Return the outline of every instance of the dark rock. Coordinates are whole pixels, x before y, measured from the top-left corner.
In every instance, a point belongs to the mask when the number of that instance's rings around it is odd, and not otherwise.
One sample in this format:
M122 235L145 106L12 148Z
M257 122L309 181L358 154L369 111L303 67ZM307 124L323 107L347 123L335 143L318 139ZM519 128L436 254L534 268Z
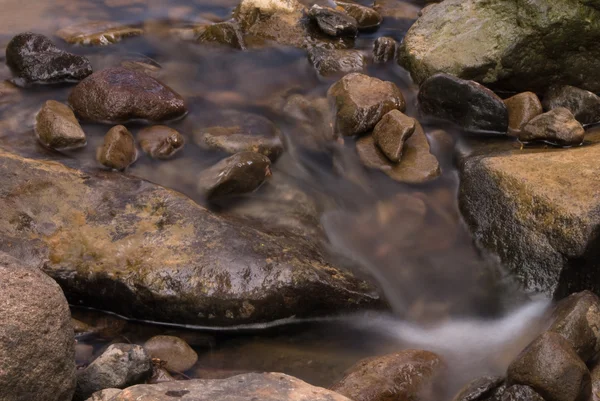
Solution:
M336 74L346 74L354 72L360 72L364 71L366 64L363 54L359 50L330 49L315 47L308 51L308 59L320 75L325 76Z
M514 385L507 388L503 394L501 401L544 401L544 398L543 398L529 386L518 385Z
M323 388L315 387L293 377L278 373L251 373L220 380L191 380L171 382L152 385L140 385L126 389L110 401L134 401L145 399L156 401L213 401L217 400L238 401L250 401L254 400L267 401L296 400L325 401L350 401L345 397Z
M430 151L430 146L427 138L420 124L416 121L414 134L404 143L402 159L400 163L393 163L381 152L372 135L365 136L359 139L356 143L357 152L362 163L367 167L381 170L396 181L415 184L430 181L438 177L441 173L439 163L437 159Z
M555 85L550 88L545 94L543 100L543 105L546 110L552 110L556 108L563 107L569 109L578 121L582 124L591 124L600 122L600 97L589 91L566 85L559 86Z
M15 83L21 86L32 84L51 84L67 82L77 82L92 74L92 68L89 61L84 57L65 52L54 45L51 40L42 35L33 33L24 33L16 36L10 41L6 49L6 61L16 78Z
M336 110L335 130L341 135L350 136L364 133L372 130L382 117L390 111L395 109L405 111L405 100L399 88L392 82L384 81L358 73L352 73L345 76L330 87L328 91L328 98L334 102Z
M153 158L162 159L167 159L171 157L177 152L182 149L185 143L184 137L176 130L166 126L160 125L143 128L137 135L137 138L141 148L147 154Z
M281 139L279 130L270 120L258 115L247 113L241 113L230 111L220 112L218 117L214 121L223 121L226 125L209 127L197 130L194 134L194 140L200 147L210 150L218 150L226 152L230 154L234 154L246 151L252 151L265 155L274 162L283 152L283 144Z
M529 386L543 397L546 401L566 401L587 400L591 393L590 374L585 364L574 351L568 341L558 334L551 332L546 332L533 341L510 365L507 371L507 381L511 384L519 384Z
M519 140L523 142L542 141L561 146L567 146L580 145L584 139L585 131L581 124L577 121L569 110L563 107L559 107L538 116L529 121L518 135Z
M240 152L221 161L200 174L198 186L200 192L204 194L207 199L214 200L225 197L238 195L253 191L258 188L271 173L270 168L270 160L264 155L254 152Z
M60 401L71 400L75 387L75 357L73 332L68 304L59 286L37 267L28 267L4 253L0 252L0 331L0 398L4 401L22 401L26 400L47 401Z
M452 121L469 132L498 133L505 134L508 129L508 111L503 101L495 93L483 86L473 81L468 81L446 74L436 74L421 84L418 97L421 110L426 114Z
M127 387L142 383L152 375L152 365L150 357L142 347L137 345L123 344L113 344L108 347L105 352L96 359L86 368L78 372L77 377L77 387L73 401L82 401L86 400L96 392L102 390L112 388L123 389Z
M43 145L51 149L62 150L74 149L83 147L88 143L85 134L71 109L67 106L54 100L48 100L36 116L35 132L38 139Z
M144 30L124 25L115 22L105 21L91 21L78 24L63 28L56 32L56 35L70 44L85 45L109 45L120 41L124 38L142 35Z
M152 358L157 358L166 363L166 367L171 370L177 372L185 372L195 365L198 359L196 352L182 339L174 336L160 335L151 338L144 344L144 348Z
M589 399L592 401L596 401L600 400L600 363L595 363L595 364L591 370L592 395L593 396Z
M134 163L137 159L138 153L133 136L124 126L119 125L110 129L104 138L103 145L97 149L96 155L97 161L109 168L117 170L124 170L130 165Z
M548 330L562 335L569 342L580 357L585 362L590 362L600 351L600 299L593 293L589 291L582 292L573 294L559 302L553 314L553 324Z
M424 400L433 395L438 376L445 370L445 366L440 357L431 352L419 350L406 350L398 353L365 359L358 362L347 371L345 377L331 387L332 390L345 396L355 401L383 401L392 399L405 400Z
M246 47L242 33L238 24L234 21L228 21L226 22L216 23L205 27L201 30L196 39L197 43L214 43L228 45L228 46L242 50L246 50Z
M121 67L106 69L95 73L81 82L74 88L69 97L69 103L80 118L88 121L110 123L121 123L132 120L145 120L153 122L158 122L180 118L186 114L187 110L183 99L168 87L146 74Z
M397 110L392 110L383 117L373 130L373 138L375 143L390 161L397 163L401 161L404 144L408 140L415 130L416 120L408 116Z
M315 21L321 30L326 34L335 37L345 36L350 37L356 37L358 30L358 24L356 20L346 13L338 10L327 7L322 7L315 4L309 9L308 16Z
M355 3L336 1L336 5L342 8L346 13L357 21L357 26L359 30L372 30L377 28L381 25L383 18L377 11L372 8L363 6Z
M380 37L375 40L373 48L373 61L376 63L385 63L391 60L395 60L396 45L396 41L392 38L388 37Z
M455 396L452 401L482 401L490 399L495 390L502 385L504 381L504 377L495 377L485 376L473 380L463 387Z
M106 389L96 392L89 398L85 401L110 401L118 394L123 390L120 389Z
M513 134L518 134L529 121L535 117L543 113L542 105L536 94L532 92L524 92L513 96L505 100L504 101L508 111L509 123L509 131Z

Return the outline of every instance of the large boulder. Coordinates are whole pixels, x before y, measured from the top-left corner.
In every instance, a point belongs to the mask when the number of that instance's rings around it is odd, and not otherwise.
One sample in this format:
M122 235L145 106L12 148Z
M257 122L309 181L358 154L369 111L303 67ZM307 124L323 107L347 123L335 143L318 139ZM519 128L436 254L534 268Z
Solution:
M595 92L600 91L600 49L593 45L600 40L600 10L589 2L574 0L555 1L551 0L524 1L518 0L494 1L482 0L447 0L429 7L405 35L399 58L400 63L407 68L418 83L439 72L445 72L459 77L518 91L530 90L543 91L552 83L569 84Z
M132 317L160 321L216 325L230 325L269 321L288 317L331 313L341 310L351 310L380 303L371 286L347 272L334 267L324 259L318 240L313 237L300 237L283 230L262 231L237 218L215 215L183 195L140 179L106 171L79 171L55 162L28 159L0 150L0 170L3 178L0 184L0 250L44 265L44 270L60 283L72 303L97 307Z
M4 253L0 252L0 398L4 401L22 401L26 400L47 401L61 401L70 400L75 389L75 341L68 304L58 284L36 267L25 267L20 262Z
M586 135L586 146L556 150L537 149L519 150L519 146L506 141L500 144L475 144L462 158L459 164L461 179L459 195L461 209L478 245L498 256L503 265L515 274L527 289L561 297L580 290L589 289L598 293L600 289L600 162L600 131Z

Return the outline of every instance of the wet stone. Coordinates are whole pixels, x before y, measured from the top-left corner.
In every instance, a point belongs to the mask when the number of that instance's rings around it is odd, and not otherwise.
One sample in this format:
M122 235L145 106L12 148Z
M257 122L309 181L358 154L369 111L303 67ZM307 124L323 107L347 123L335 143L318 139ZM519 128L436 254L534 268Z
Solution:
M187 112L183 98L168 87L146 74L121 67L106 69L95 73L81 82L74 88L69 97L69 102L78 117L91 122L114 123L121 123L133 120L142 120L154 122L160 122L176 119L184 116Z
M136 136L142 150L147 154L153 158L160 159L167 159L173 156L177 152L182 149L185 143L184 137L176 130L164 125L156 125L142 129Z
M373 131L373 138L375 143L390 161L397 163L401 161L404 144L408 140L415 130L416 119L407 116L398 110L392 110L384 116L381 120L375 127Z
M600 351L600 300L597 295L589 291L582 292L573 294L559 302L553 313L553 324L548 330L562 335L570 344L584 362L590 362Z
M407 350L399 353L364 359L360 361L350 368L342 379L331 387L332 390L345 396L355 401L384 401L393 399L404 400L425 400L434 393L436 378L446 369L443 361L435 354L427 351L417 350Z
M112 388L123 389L127 387L142 383L152 375L152 364L149 356L142 346L126 344L113 344L101 355L86 368L78 372L77 379L77 387L73 401L83 401L87 399L96 392L105 389Z
M529 121L543 113L542 105L536 94L532 92L524 92L503 100L508 110L509 124L509 131L514 134L519 133Z
M85 401L110 401L123 390L119 389L116 389L110 388L111 389L106 389L96 392L89 398Z
M358 32L358 24L356 20L346 13L338 10L327 7L322 7L315 4L310 9L308 13L309 17L314 21L315 21L323 33L333 37L339 37L343 36L350 37L356 37Z
M576 119L582 124L591 124L600 122L600 97L589 91L566 85L560 86L551 86L544 96L543 103L545 110L552 110L559 107L563 107L569 109Z
M536 392L531 387L522 385L514 385L507 388L504 392L501 398L501 401L544 401L544 398Z
M165 363L165 367L169 370L177 372L185 372L194 366L198 359L196 352L182 339L174 336L160 335L151 338L144 344L144 348L152 358L156 358Z
M328 91L328 97L335 105L336 112L335 129L340 135L349 136L365 133L373 129L382 117L390 111L395 109L405 111L405 100L399 88L392 82L384 81L358 73L352 73L345 76L330 87Z
M315 47L309 50L308 55L309 60L320 75L325 76L337 74L345 74L353 72L361 72L365 70L366 62L363 53L357 50L333 49L328 49L317 47Z
M53 100L48 100L36 116L35 132L39 142L46 147L57 150L63 150L74 149L84 147L87 143L86 136L75 116L73 112L68 106Z
M124 170L136 161L138 154L133 136L124 126L119 125L110 129L104 138L103 145L97 149L96 155L98 162L109 168L117 170Z
M70 44L87 45L109 45L120 41L124 38L142 35L144 30L124 25L115 22L105 21L91 21L63 28L56 32L56 35L65 41Z
M508 111L503 101L493 92L482 85L473 81L464 80L447 74L436 74L428 79L421 85L418 96L420 107L424 114L451 121L469 132L494 133L505 134L508 129Z
M491 398L492 395L497 388L501 386L504 381L504 377L492 376L485 376L473 380L463 387L455 396L452 401L483 401Z
M168 370L160 366L153 362L154 366L153 369L153 373L151 377L148 381L148 384L155 384L173 381L177 381L168 371Z
M518 139L522 142L528 142L541 141L560 146L572 146L581 144L584 139L585 131L582 125L577 121L569 110L563 107L559 107L538 116L529 121L518 135Z
M92 68L90 62L84 57L65 52L54 45L52 41L43 35L32 33L23 33L14 37L9 43L6 49L6 61L15 76L15 83L20 86L26 86L32 84L52 84L79 81L92 74Z
M391 60L395 60L396 45L396 41L392 38L388 37L380 37L375 40L373 47L373 61L376 63L385 63Z
M437 158L430 151L430 146L427 138L420 124L416 122L415 127L415 131L405 143L401 163L393 163L381 152L372 135L365 136L356 141L356 147L360 160L366 167L380 170L395 180L400 182L416 184L430 181L436 178L442 173Z
M207 199L212 200L251 192L258 188L271 174L270 167L270 160L265 156L261 154L253 152L240 152L223 160L211 167L203 171L200 175L198 186L200 192L204 194Z
M341 8L349 15L355 19L359 30L373 30L377 28L381 25L383 18L377 11L372 8L355 3L336 1L336 5Z
M533 341L510 365L507 372L507 380L509 384L519 384L529 386L538 393L547 401L567 401L586 400L591 391L590 380L590 374L585 364L574 351L568 341L558 334L551 332L546 332Z
M242 33L238 24L234 21L227 21L206 26L201 29L196 39L196 42L201 43L212 43L225 45L245 51L246 47Z

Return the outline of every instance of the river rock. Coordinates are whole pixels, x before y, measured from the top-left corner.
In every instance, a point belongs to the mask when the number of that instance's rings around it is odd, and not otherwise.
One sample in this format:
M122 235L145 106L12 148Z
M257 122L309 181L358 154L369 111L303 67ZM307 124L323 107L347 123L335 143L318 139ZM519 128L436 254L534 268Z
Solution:
M109 168L117 170L124 170L130 165L134 163L137 159L138 153L133 136L124 126L119 125L110 129L104 138L103 145L97 149L96 155L97 161Z
M176 130L166 126L160 125L156 125L142 129L137 135L137 139L143 151L153 158L162 159L167 159L171 157L177 152L182 149L185 143L184 137Z
M524 3L517 0L490 2L479 0L449 0L430 6L410 29L404 38L400 51L400 61L411 73L417 84L442 71L463 78L520 92L530 90L543 93L550 84L568 84L595 92L600 91L600 50L589 45L600 40L600 10L580 0L566 0L558 3L553 0L538 0Z
M330 49L318 47L314 47L308 51L308 57L310 62L321 76L327 76L337 74L346 74L354 72L361 72L365 70L366 66L365 58L361 51L357 50L337 49Z
M375 127L372 134L375 143L390 161L397 163L401 161L404 144L408 140L415 130L416 120L408 116L397 110L392 110L384 116Z
M502 385L504 381L504 377L490 376L485 376L473 380L463 387L455 396L451 401L481 401L488 400L492 398L496 389Z
M204 194L207 199L214 200L221 198L238 195L254 191L271 175L270 166L270 160L264 155L254 152L241 152L222 160L211 167L201 172L198 184L199 191Z
M591 370L592 395L593 396L589 399L592 401L596 401L600 400L600 364L598 363L597 362Z
M275 161L279 157L283 151L283 145L279 131L275 125L269 120L261 116L249 113L242 113L231 111L220 112L218 117L214 121L222 121L229 125L219 126L215 126L199 129L194 133L194 140L198 146L205 149L212 150L219 150L230 154L234 154L247 151L253 151L267 156L271 161Z
M69 103L80 118L92 122L115 123L121 123L133 120L144 120L155 122L177 119L185 115L187 111L183 98L168 87L144 73L120 67L115 67L102 70L93 74L81 82L74 88L69 97Z
M23 33L14 37L6 47L6 63L11 69L16 78L15 83L21 86L33 84L52 84L68 82L77 82L92 74L92 68L89 60L84 57L65 52L54 45L52 41L43 35L32 33Z
M152 385L138 385L125 390L110 401L135 401L145 399L156 401L171 401L175 399L182 401L213 401L217 400L238 401L250 401L254 400L267 401L295 400L326 401L351 401L345 397L332 391L310 385L296 378L279 373L250 373L221 380L191 380L171 382Z
M536 94L532 92L524 92L503 100L508 110L509 126L509 131L513 134L518 134L531 119L543 113L542 104Z
M47 401L61 401L70 400L75 389L75 343L68 304L59 286L36 266L30 267L0 251L0 339L0 398L4 401L22 401L26 400Z
M141 346L126 344L113 344L108 347L105 352L96 359L87 367L83 370L79 371L77 375L77 387L73 401L82 401L86 400L96 392L105 389L113 388L122 389L137 384L142 383L152 375L152 365L150 357L146 351Z
M146 382L149 384L155 384L173 381L177 381L164 367L158 366L153 360L153 373L151 378Z
M185 324L224 326L271 321L291 317L320 316L378 306L383 304L371 285L348 272L327 262L318 240L310 236L299 236L282 229L267 231L252 221L216 215L179 193L137 178L93 169L80 171L53 162L28 159L0 150L0 187L2 192L12 196L0 198L0 249L22 258L31 259L59 282L71 303L111 311L131 318Z
M600 226L600 198L597 190L600 186L600 167L596 161L600 158L600 133L590 132L587 146L553 151L540 149L520 150L511 143L505 143L506 148L499 148L499 144L474 144L459 161L460 179L459 196L460 208L478 246L499 258L502 264L530 291L542 292L558 298L586 289L600 291L599 261L597 250L597 231Z
M579 145L584 141L585 130L568 109L559 107L538 116L529 121L518 135L519 140L523 142L542 141L561 146L570 146Z
M383 18L377 11L372 8L355 3L348 2L336 1L335 4L340 7L350 16L356 20L358 29L361 30L373 30L377 28L381 25Z
M426 114L451 121L469 132L497 133L504 134L508 129L508 112L505 104L495 93L483 86L473 81L464 80L448 74L436 74L423 82L419 90L418 99L421 110Z
M358 30L358 24L356 20L345 12L327 7L323 7L315 4L309 10L308 15L312 20L316 22L320 29L326 34L335 37L345 36L350 37L356 37Z
M398 353L365 359L358 362L348 370L345 376L331 387L332 390L345 396L355 401L382 401L393 399L424 400L432 395L439 375L445 370L445 366L440 357L431 352L419 350L406 350Z
M550 110L561 107L567 108L581 124L591 124L600 122L600 97L589 91L566 85L556 85L549 88L545 95L543 104L546 110Z
M538 393L529 386L518 385L514 385L507 388L504 392L501 398L501 401L546 401Z
M96 392L89 398L85 401L110 401L118 394L122 391L121 389L117 389L109 388L111 389L106 389Z
M546 332L533 341L510 365L507 371L507 379L509 383L529 386L543 397L546 401L568 401L585 400L591 395L590 373L585 364L574 351L568 341L558 334L550 332Z
M376 63L385 63L391 60L395 60L395 54L397 45L395 39L388 37L380 37L375 40L373 47L373 61Z
M227 45L236 49L245 50L246 47L242 32L237 22L233 21L227 21L225 22L215 23L202 28L196 38L196 42L201 43L213 43Z
M108 21L89 21L83 23L70 26L63 28L56 32L56 35L70 44L85 45L109 45L120 41L124 38L142 35L144 30Z
M157 358L166 363L166 367L171 370L177 372L185 372L195 365L198 359L196 352L182 339L174 336L160 335L151 338L144 344L144 348L152 358Z
M553 313L553 322L549 330L561 335L571 344L573 348L584 362L590 362L600 351L600 300L597 295L589 291L582 292L573 294L559 302Z
M48 100L36 116L35 132L38 139L43 145L51 149L62 150L74 149L84 147L87 143L86 136L75 116L73 112L68 106L53 100Z
M328 91L328 97L335 105L336 112L335 129L341 135L350 136L365 133L373 129L383 116L392 110L396 109L401 111L405 111L405 100L399 88L392 82L384 81L358 73L352 73L345 76L330 87Z

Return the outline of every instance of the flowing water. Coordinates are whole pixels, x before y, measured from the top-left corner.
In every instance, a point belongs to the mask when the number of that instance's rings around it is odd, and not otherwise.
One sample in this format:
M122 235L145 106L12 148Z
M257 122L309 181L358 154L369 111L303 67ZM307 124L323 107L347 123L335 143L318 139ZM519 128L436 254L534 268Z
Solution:
M111 341L144 342L149 336L168 333L181 336L198 350L199 364L185 375L192 377L219 377L239 371L281 371L321 386L329 386L343 375L344 370L361 358L411 348L428 349L442 354L450 368L449 394L469 379L486 374L502 374L509 362L541 329L547 301L529 301L503 270L475 249L459 214L457 196L458 176L452 151L461 134L452 128L420 118L444 173L432 184L413 186L396 183L382 173L365 170L358 161L352 139L330 143L319 142L319 125L307 128L275 105L291 92L321 99L337 77L319 78L302 50L271 45L240 51L181 42L164 34L167 29L204 21L228 20L237 0L156 1L152 0L46 0L2 0L3 11L0 17L0 49L17 33L31 30L51 36L57 29L80 21L107 20L147 27L149 34L105 47L68 47L72 52L88 56L96 70L130 60L141 60L161 66L159 78L186 98L190 112L186 118L171 125L189 138L186 147L173 160L157 162L143 157L127 172L182 192L201 203L205 203L193 184L198 173L224 156L204 151L194 145L190 136L200 127L226 123L227 113L248 112L271 119L284 136L287 151L275 165L272 182L219 212L246 217L268 226L321 237L333 261L377 281L391 307L390 311L370 311L360 314L302 321L292 320L265 325L231 328L176 327L153 322L133 322L81 308L72 308L75 317L107 328L102 333L79 337L78 363L85 364ZM24 91L18 104L0 104L0 145L33 155L42 152L32 136L33 117L46 99L66 101L70 88L53 86ZM405 70L393 63L382 66L369 64L368 74L397 83L407 99L407 114L417 117L415 102L416 89ZM412 21L387 19L377 32L361 35L354 46L368 54L376 37L385 35L400 40ZM108 127L85 124L89 146L67 156L84 165L95 166L94 153ZM8 79L11 74L1 60L0 80ZM416 5L406 3L407 9L417 9ZM129 128L134 132L140 127L132 124ZM56 38L61 47L68 48Z

